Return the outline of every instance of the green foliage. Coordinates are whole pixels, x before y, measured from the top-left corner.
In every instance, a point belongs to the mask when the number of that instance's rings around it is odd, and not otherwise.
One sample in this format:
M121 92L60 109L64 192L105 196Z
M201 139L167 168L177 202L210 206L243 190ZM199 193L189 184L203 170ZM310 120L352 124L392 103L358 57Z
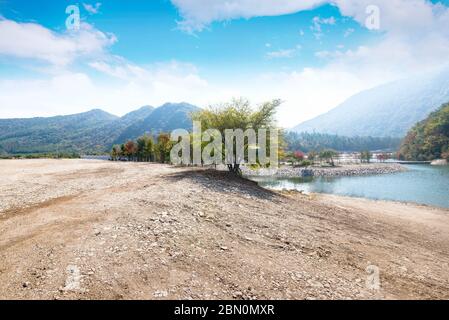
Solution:
M76 153L31 153L29 154L25 154L5 155L7 154L0 155L0 159L79 159L80 155Z
M151 111L152 112L146 111L148 115L145 117L136 118L139 114L134 115L134 121L122 131L120 133L115 139L114 144L118 144L126 142L128 140L135 140L139 137L145 134L155 136L161 132L170 132L176 129L183 128L181 129L191 130L192 126L191 113L200 110L196 107L187 103L168 103Z
M137 145L135 142L130 140L131 141L127 141L124 145L124 156L128 158L128 160L136 160L137 154L137 149L138 151Z
M316 133L302 133L288 132L285 136L288 151L302 150L302 151L307 152L319 150L330 149L336 150L342 152L344 151L351 152L362 150L397 150L402 139L397 138L357 137L346 137L342 136Z
M111 157L112 161L117 161L120 157L122 154L122 150L121 146L117 145L114 145L111 152Z
M145 135L138 138L137 141L137 152L136 156L138 161L153 161L154 159L154 143L152 137L149 136L145 134Z
M339 154L335 151L330 149L328 149L320 152L319 155L320 160L326 161L326 162L332 166L335 166L334 160L338 155Z
M176 128L191 129L190 113L199 109L193 106L183 103L181 104L167 104L159 108L143 107L120 118L98 109L83 113L72 115L43 118L15 119L0 119L0 156L27 154L68 154L72 153L105 155L115 145L119 145L129 140L134 140L148 132L168 132Z
M245 99L234 99L231 102L211 107L192 114L192 119L201 122L202 130L212 129L216 129L221 132L223 149L224 153L225 135L225 129L241 129L244 131L248 129L253 129L257 133L259 129L267 129L267 140L268 140L270 129L276 128L274 117L277 109L281 102L279 99L264 103L257 108L252 108L249 101ZM228 165L228 169L232 172L240 174L240 164L235 162L234 164ZM247 160L248 149L251 148L246 138L244 144L245 157ZM269 153L269 141L267 141L267 155ZM224 154L221 156L224 158Z
M426 118L430 112L435 111L440 105L449 101L449 68L443 67L439 71L423 73L417 76L381 85L358 93L330 111L311 120L307 121L292 129L297 132L331 132L343 136L397 137L402 139L409 129L418 122ZM333 146L327 146L340 151L357 151L369 149L373 151L381 148L372 148L365 146L359 146L352 150L341 150ZM394 151L399 147L399 142Z
M315 161L319 156L319 154L315 151L314 150L310 151L307 155L307 159L312 162L312 165Z
M446 151L442 153L442 158L448 161L449 161L449 151Z
M372 153L368 150L364 151L361 151L360 154L360 158L362 163L364 162L369 163L370 163L370 162L372 158Z
M164 163L168 162L170 158L170 151L173 145L170 139L170 135L165 133L160 133L162 134L159 134L157 139L157 143L155 147L155 152L157 161Z
M143 162L151 162L156 160L162 163L168 162L172 145L169 134L161 133L157 137L157 144L154 144L152 136L144 135L140 137L135 141L130 140L123 144L113 146L110 154L113 161L123 160Z
M144 140L143 153L143 158L147 161L154 161L154 145L153 138L145 135L143 139Z
M449 145L449 102L440 107L437 111L430 114L427 119L424 120L415 125L409 132L403 141L400 148L399 155L400 158L406 160L422 161L431 160L448 157Z

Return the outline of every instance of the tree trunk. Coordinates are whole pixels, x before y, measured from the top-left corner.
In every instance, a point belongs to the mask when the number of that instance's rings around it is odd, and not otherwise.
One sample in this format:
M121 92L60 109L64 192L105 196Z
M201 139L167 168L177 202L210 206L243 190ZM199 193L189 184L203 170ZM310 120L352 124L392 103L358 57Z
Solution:
M228 170L233 173L239 176L242 176L242 172L240 168L240 164L235 163L233 164L228 164Z

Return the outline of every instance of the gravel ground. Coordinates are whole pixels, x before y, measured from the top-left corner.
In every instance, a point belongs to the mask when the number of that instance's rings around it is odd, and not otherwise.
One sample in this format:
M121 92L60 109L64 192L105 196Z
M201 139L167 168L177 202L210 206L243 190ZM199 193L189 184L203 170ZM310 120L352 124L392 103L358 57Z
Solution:
M294 168L290 166L283 166L278 169L259 169L255 170L245 167L242 170L243 174L249 176L271 176L287 178L304 177L310 177L314 176L318 177L329 176L327 177L344 176L354 176L378 174L384 174L402 172L408 170L403 166L396 163L373 163L369 164L350 164L331 167L316 167Z
M449 299L449 211L417 205L320 195L305 196L294 192L277 193L260 188L253 182L233 177L223 172L177 168L156 164L118 163L87 160L8 160L0 162L3 178L0 183L0 299L307 299ZM369 265L379 269L380 285L378 290L367 285Z

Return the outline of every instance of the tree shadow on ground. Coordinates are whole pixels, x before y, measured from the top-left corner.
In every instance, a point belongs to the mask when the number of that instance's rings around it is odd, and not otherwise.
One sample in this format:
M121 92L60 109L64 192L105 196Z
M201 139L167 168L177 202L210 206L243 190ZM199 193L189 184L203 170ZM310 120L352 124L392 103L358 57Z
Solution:
M236 175L227 171L222 171L210 169L192 169L179 172L173 174L169 174L166 178L174 182L179 181L184 179L188 179L203 186L210 190L221 193L235 194L257 198L259 199L280 200L283 196L270 190L263 188L253 181Z

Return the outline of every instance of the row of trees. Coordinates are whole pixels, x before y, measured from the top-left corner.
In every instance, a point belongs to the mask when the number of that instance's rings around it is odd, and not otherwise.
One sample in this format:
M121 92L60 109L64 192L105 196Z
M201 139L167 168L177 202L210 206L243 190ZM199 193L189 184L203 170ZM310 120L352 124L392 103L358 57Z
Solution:
M310 151L307 155L301 151L289 152L286 153L285 160L290 163L294 166L307 166L314 165L318 163L321 165L325 163L335 167L335 160L338 156L338 152L330 149L326 149L328 150L323 150L319 152L314 151Z
M329 134L315 133L311 133L303 132L305 133L287 132L285 138L287 145L287 150L293 152L296 150L301 150L304 152L309 152L315 150L325 150L329 149L341 152L357 152L361 150L397 150L401 142L401 138L383 137L348 137Z
M274 116L277 108L281 103L278 99L265 103L254 109L246 99L234 99L229 103L201 110L192 115L192 120L201 122L203 132L209 129L216 129L221 133L222 137L221 143L223 152L222 159L224 159L225 141L225 129L241 129L244 131L248 129L253 129L256 133L260 129L266 129L269 137L269 130L275 128L275 123ZM154 161L165 163L170 161L170 152L173 144L170 140L170 135L166 133L162 133L157 136L157 141L155 144L152 137L146 135L137 139L137 141L129 141L121 145L114 146L111 152L111 156L112 160L144 161ZM233 164L228 164L229 171L239 174L241 173L239 160L235 159ZM246 138L244 144L245 160L248 154L248 150L252 147ZM279 157L282 157L282 138L279 147ZM267 154L270 149L270 141L266 141ZM193 140L191 135L191 149ZM206 146L202 144L201 150Z
M260 129L272 130L276 128L275 119L275 112L281 102L276 100L262 104L257 108L253 108L247 99L237 99L225 104L198 111L192 115L192 120L201 122L203 133L208 129L217 129L221 134L222 153L225 149L225 129L240 129L245 130L252 129L256 132ZM322 141L328 139L330 143L341 142L357 144L363 142L357 138L353 140L346 140L342 137L326 135L306 134L298 135L291 132L286 135L281 134L278 146L279 158L292 163L292 165L307 166L317 164L335 166L335 161L339 156L338 152L330 148L318 148L309 150L307 155L300 151L291 151L292 145L301 144L304 140ZM111 152L111 160L146 161L166 163L170 161L170 151L174 144L170 139L170 135L166 133L160 133L156 138L156 143L152 136L145 135L134 141L129 141L121 145L114 146ZM228 170L240 175L240 160L235 159L234 163L228 165ZM370 151L362 151L359 158L363 162L370 162L372 155ZM378 140L369 137L368 144L377 143L394 144L396 141ZM249 149L253 148L246 138L244 144L245 160ZM266 154L270 153L270 141L266 141ZM191 149L194 140L191 133ZM383 154L378 160L385 160ZM207 145L202 143L201 150ZM286 154L283 150L289 150ZM224 152L221 157L224 159Z
M327 164L335 167L335 160L339 158L339 154L337 151L330 149L326 149L321 151L317 151L311 150L307 155L301 151L287 152L284 160L288 162L293 166L307 166L319 164L320 165ZM391 153L379 153L374 155L369 151L362 151L356 155L355 154L354 160L358 159L362 163L370 163L374 156L380 162L384 162L389 159L391 159Z
M156 138L156 144L154 141L152 136L146 135L140 137L135 141L130 140L123 144L113 146L111 153L111 158L113 161L124 160L142 162L154 162L167 163L170 158L170 151L173 143L170 140L170 135L166 133L159 133Z

